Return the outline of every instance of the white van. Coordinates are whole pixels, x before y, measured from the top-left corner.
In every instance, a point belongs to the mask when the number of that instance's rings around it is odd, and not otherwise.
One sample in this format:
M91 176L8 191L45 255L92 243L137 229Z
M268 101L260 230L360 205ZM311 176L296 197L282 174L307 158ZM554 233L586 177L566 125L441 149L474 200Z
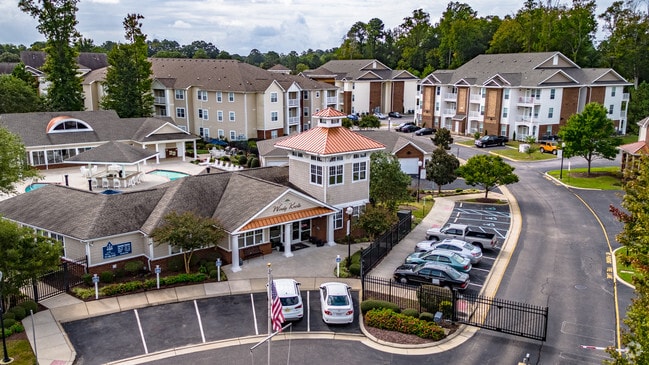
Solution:
M302 299L299 288L300 283L292 279L277 279L273 280L276 290L281 302L283 310L283 314L286 321L299 320L303 318L304 309Z

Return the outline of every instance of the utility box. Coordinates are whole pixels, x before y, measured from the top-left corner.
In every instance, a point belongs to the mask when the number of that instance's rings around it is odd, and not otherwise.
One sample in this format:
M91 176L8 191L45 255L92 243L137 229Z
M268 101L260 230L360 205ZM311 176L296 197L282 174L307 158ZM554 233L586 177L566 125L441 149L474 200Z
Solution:
M442 321L443 313L439 311L435 313L434 318L434 322L439 324Z
M530 145L528 144L520 144L519 147L519 152L522 153L528 153L530 148Z

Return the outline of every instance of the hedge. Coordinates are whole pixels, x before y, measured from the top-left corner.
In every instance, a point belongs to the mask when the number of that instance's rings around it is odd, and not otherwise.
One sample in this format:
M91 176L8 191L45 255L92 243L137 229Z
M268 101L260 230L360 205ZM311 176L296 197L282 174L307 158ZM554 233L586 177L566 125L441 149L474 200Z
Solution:
M445 332L440 326L433 322L429 322L393 311L389 309L374 309L369 311L365 315L365 324L372 327L408 334L412 334L424 339L440 340L445 337Z

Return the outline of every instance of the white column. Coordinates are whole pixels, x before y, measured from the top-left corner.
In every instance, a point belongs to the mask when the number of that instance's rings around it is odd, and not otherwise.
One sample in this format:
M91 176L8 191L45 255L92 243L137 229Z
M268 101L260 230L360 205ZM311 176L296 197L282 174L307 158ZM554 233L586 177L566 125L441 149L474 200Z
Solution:
M286 223L284 227L284 252L283 256L288 257L292 257L294 256L291 251L292 231L292 223Z
M230 246L232 250L232 264L231 268L232 272L238 272L242 270L239 264L240 258L239 259L239 254L238 235L231 235L230 238Z
M334 220L335 216L333 215L328 215L327 218L326 235L327 245L332 246L336 245L336 243L334 240Z

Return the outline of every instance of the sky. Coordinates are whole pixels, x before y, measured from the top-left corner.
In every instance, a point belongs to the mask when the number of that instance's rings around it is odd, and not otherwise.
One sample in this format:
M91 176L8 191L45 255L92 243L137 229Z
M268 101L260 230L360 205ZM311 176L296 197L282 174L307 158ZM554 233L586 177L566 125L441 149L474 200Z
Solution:
M377 18L382 20L388 30L398 26L417 9L422 9L429 14L433 24L437 23L450 1L426 0L252 0L80 0L78 4L77 29L83 37L92 39L97 46L107 41L125 42L122 22L128 13L137 13L144 16L142 29L148 40L159 39L175 40L181 45L189 44L195 40L204 40L231 54L248 55L253 48L263 53L270 51L286 54L293 50L299 53L309 49L325 50L340 46L344 36L354 23L361 21L367 23L370 19ZM21 44L28 46L37 41L44 41L44 37L37 31L37 21L19 9L16 0L0 0L0 44ZM523 0L484 0L458 1L469 5L477 12L479 17L514 15L522 6ZM596 14L601 14L614 0L596 0L598 8Z

